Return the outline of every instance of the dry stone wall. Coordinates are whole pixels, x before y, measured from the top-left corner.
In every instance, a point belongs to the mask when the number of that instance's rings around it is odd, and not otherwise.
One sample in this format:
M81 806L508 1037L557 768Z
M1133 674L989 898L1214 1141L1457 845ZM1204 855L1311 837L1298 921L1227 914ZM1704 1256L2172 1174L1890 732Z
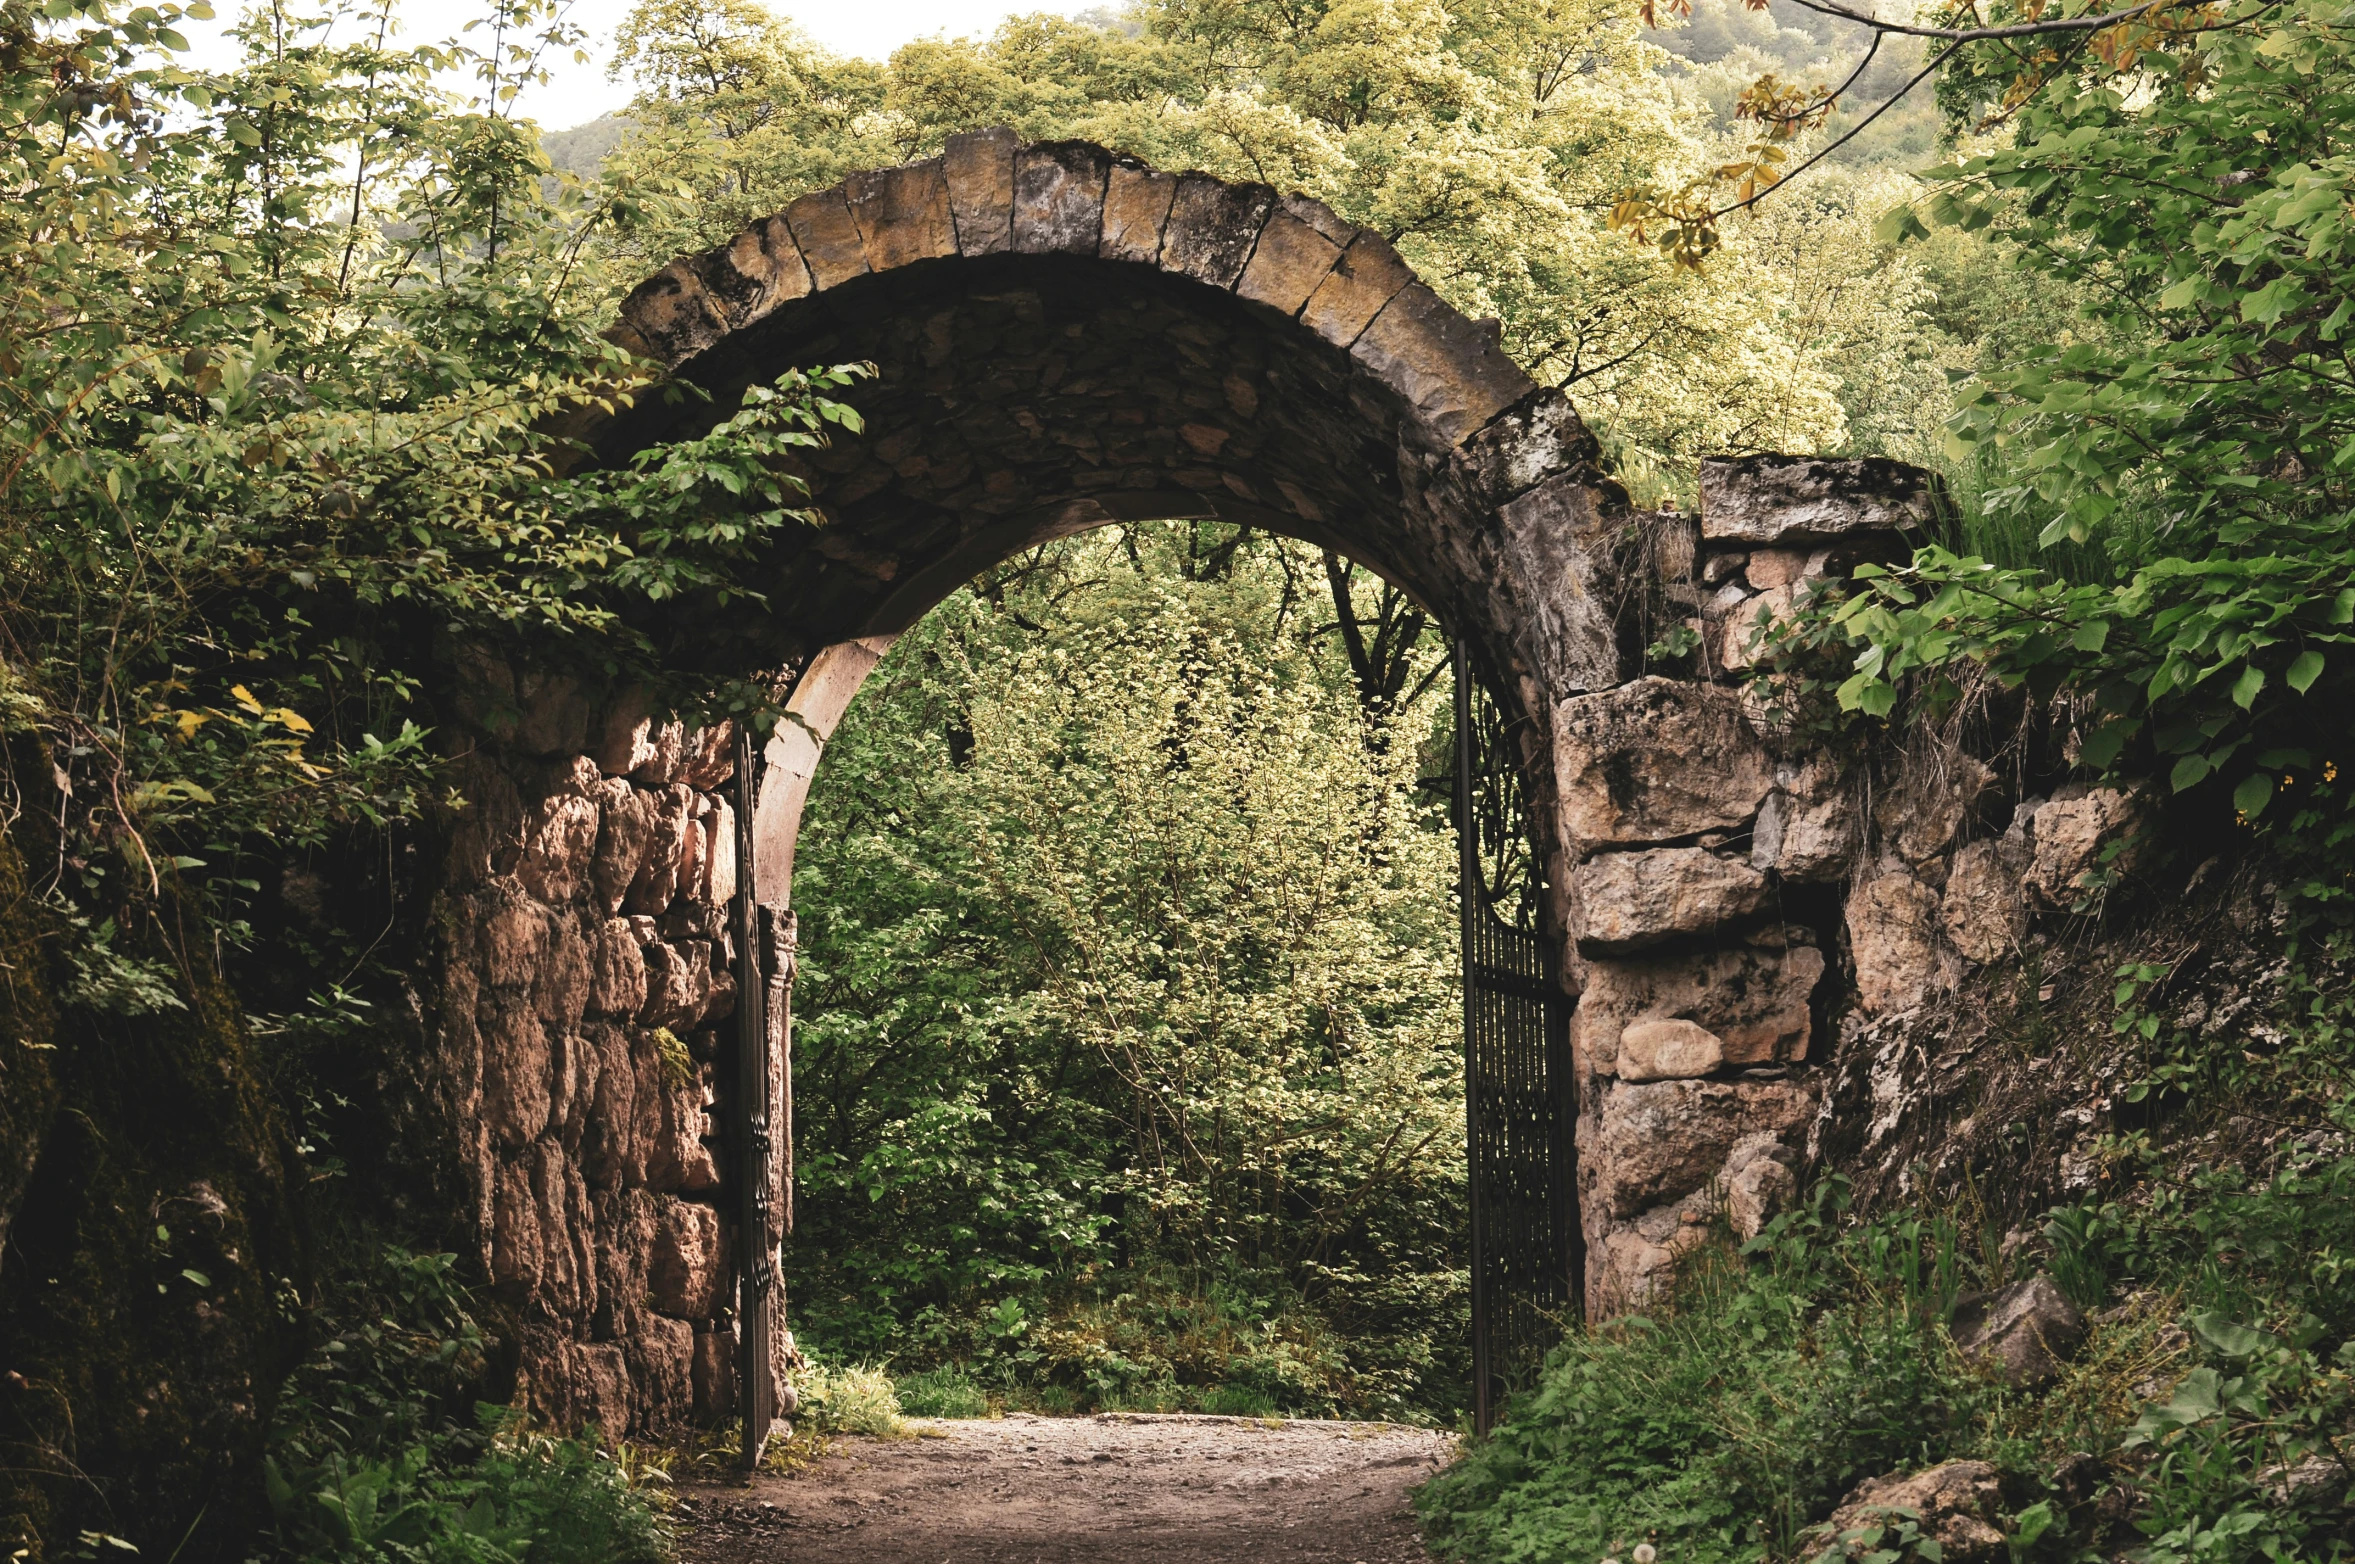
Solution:
M1581 994L1572 1028L1581 1103L1580 1182L1590 1312L1603 1315L1643 1305L1722 1216L1748 1238L1794 1195L1804 1162L1822 1148L1830 1105L1822 1064L1833 1036L1892 1027L2017 948L2034 910L2069 907L2139 816L2135 795L2078 786L2010 803L1986 762L1930 734L1894 735L1882 745L1835 749L1781 729L1751 671L1774 624L1862 562L1895 559L1938 524L1930 475L1886 461L1770 456L1703 463L1699 517L1664 514L1650 522L1660 581L1621 583L1623 597L1650 588L1700 648L1698 678L1644 677L1555 707L1553 766L1568 857L1568 972Z
M431 1020L440 1130L454 1139L462 1196L473 1208L480 1269L511 1324L520 1393L535 1414L559 1424L647 1429L728 1411L733 1387L729 1229L719 1210L715 1076L735 998L727 910L737 876L731 729L690 733L626 701L600 713L571 681L519 682L509 668L478 658L468 668L474 746L454 767L467 807L459 816L440 893L440 985Z

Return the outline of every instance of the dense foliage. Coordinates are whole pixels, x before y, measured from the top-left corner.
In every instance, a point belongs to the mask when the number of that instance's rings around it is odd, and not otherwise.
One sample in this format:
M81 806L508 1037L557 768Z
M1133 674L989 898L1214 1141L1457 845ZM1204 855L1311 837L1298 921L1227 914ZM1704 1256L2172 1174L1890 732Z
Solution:
M1947 442L1953 458L1976 469L1997 535L2035 536L2042 556L1933 549L1871 583L1832 618L1829 639L1857 650L1837 698L1846 709L1888 716L1904 686L1933 704L1952 699L1957 671L1975 667L2078 703L2086 765L2165 777L2177 793L2208 785L2251 820L2279 793L2336 764L2354 689L2355 555L2348 546L2355 464L2355 386L2348 381L2348 138L2355 129L2355 60L2344 9L2330 4L2231 4L2171 10L2048 48L1984 45L1941 88L1958 117L1999 106L2006 135L1928 176L1935 193L1883 220L1886 236L1925 232L1923 220L1998 236L2024 266L2079 300L2079 330L1983 367L1963 391Z
M1083 1403L1444 1416L1463 1392L1462 1113L1445 797L1417 784L1441 766L1448 693L1436 648L1409 635L1371 701L1343 647L1331 579L1314 550L1202 523L1088 535L1020 558L938 609L886 657L821 766L795 861L805 963L796 991L795 1066L803 1225L794 1242L798 1322L822 1355L889 1357L900 1371L952 1364L999 1393ZM1379 624L1381 591L1357 575L1350 608Z

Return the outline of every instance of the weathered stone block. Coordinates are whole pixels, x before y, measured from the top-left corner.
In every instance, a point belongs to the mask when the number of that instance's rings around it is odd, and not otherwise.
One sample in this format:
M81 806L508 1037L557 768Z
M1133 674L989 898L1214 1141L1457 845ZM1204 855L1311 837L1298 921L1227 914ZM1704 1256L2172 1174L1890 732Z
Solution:
M485 985L492 988L522 988L531 985L549 939L549 918L543 909L528 900L517 898L476 904L482 918L478 949L478 967Z
M685 1319L706 1319L713 1314L722 1296L726 1267L719 1214L710 1206L675 1200L664 1200L659 1207L649 1267L648 1281L652 1305L661 1313Z
M1941 924L1949 941L1964 958L1983 964L2000 961L2015 951L2027 930L2028 909L2025 895L2004 843L1983 839L1966 844L1955 853L1941 902Z
M1235 288L1238 296L1260 303L1289 316L1297 314L1334 266L1343 247L1287 212L1278 211L1269 218Z
M968 256L999 253L1012 249L1015 157L1020 144L1017 134L1004 126L951 134L945 143L942 163L959 251Z
M1872 1015L1889 1014L1915 1009L1934 994L1951 988L1959 975L1958 966L1941 939L1941 908L1938 894L1901 867L1860 879L1848 897L1845 910L1859 1003Z
M1786 882L1835 882L1845 874L1858 846L1858 806L1838 768L1827 756L1815 755L1776 766L1776 787L1759 811L1753 835L1752 866L1776 871Z
M1893 1475L1865 1480L1833 1515L1824 1530L1833 1538L1867 1526L1884 1526L1897 1519L1914 1519L1923 1537L1935 1541L1946 1564L1978 1564L2007 1556L2007 1539L1997 1523L2002 1519L2001 1483L1995 1467L1980 1461L1951 1461L1908 1476Z
M1736 1237L1744 1241L1755 1238L1772 1218L1788 1207L1798 1192L1798 1154L1772 1134L1752 1134L1738 1141L1728 1156L1723 1177L1726 1215Z
M695 1417L700 1421L715 1422L728 1416L734 1409L737 1339L733 1326L697 1333L692 1371L692 1388Z
M609 916L620 912L653 840L659 814L656 796L631 786L628 782L615 778L605 783L600 796L601 829L590 871L591 892L600 910Z
M811 294L816 285L782 214L760 219L734 237L726 247L698 259L695 267L711 305L730 329L738 329L765 316L780 305Z
M1588 1067L1602 1073L1614 1073L1624 1028L1640 1022L1678 1020L1691 1021L1719 1039L1724 1065L1747 1065L1804 1059L1811 1036L1809 999L1825 968L1822 952L1804 945L1778 950L1740 946L1689 954L1592 960L1585 965L1583 989L1573 1023L1573 1036Z
M864 241L850 212L844 190L838 186L803 196L788 206L782 215L818 289L823 290L869 272Z
M843 184L846 203L860 234L868 267L879 272L915 262L959 253L942 160L934 159L889 169L851 174Z
M1765 876L1749 864L1698 848L1667 848L1648 851L1601 853L1578 867L1571 890L1576 911L1575 936L1588 953L1601 954L1638 949L1680 935L1704 933L1755 915L1766 903L1770 886Z
M702 281L690 264L675 261L634 289L621 306L618 323L611 335L619 345L670 366L718 340L727 329L719 311L706 296Z
M1415 281L1413 273L1386 239L1367 231L1356 234L1302 309L1300 320L1336 347L1348 349L1399 292Z
M1102 258L1153 265L1159 261L1163 233L1178 185L1177 176L1153 170L1128 159L1117 159L1110 167L1098 253Z
M1615 1072L1624 1081L1696 1078L1712 1074L1725 1064L1723 1040L1689 1020L1638 1021L1621 1029Z
M539 900L554 905L568 902L587 877L601 828L601 812L591 799L572 794L556 794L542 801L525 827L523 850L516 871L526 891Z
M1709 831L1739 829L1752 821L1774 785L1771 764L1763 743L1742 714L1740 698L1731 690L1650 676L1618 689L1567 699L1555 711L1555 763L1563 833L1573 846L1668 842Z
M530 1005L519 997L485 995L477 1022L482 1046L482 1118L494 1142L512 1149L527 1145L547 1128L550 1110L550 1053L542 1022Z
M1187 174L1179 180L1164 233L1160 261L1162 268L1222 289L1233 289L1274 206L1277 198L1272 187L1256 184L1230 184L1207 175Z
M1614 583L1610 572L1611 538L1617 519L1603 504L1604 496L1574 465L1499 506L1498 540L1520 588L1512 596L1535 641L1550 651L1549 687L1560 691L1605 689L1620 683L1621 668L1614 616Z
M2048 1275L2038 1274L1989 1294L1958 1300L1951 1327L1955 1343L1967 1359L1989 1366L2003 1382L2015 1388L2030 1388L2050 1382L2084 1339L2086 1320Z
M1536 386L1500 347L1495 322L1471 322L1420 283L1414 283L1396 293L1348 351L1403 399L1452 446L1460 443Z
M1671 1080L1644 1084L1614 1083L1604 1091L1594 1161L1598 1174L1592 1193L1601 1212L1620 1221L1707 1187L1719 1177L1734 1143L1753 1133L1778 1137L1806 1121L1815 1111L1812 1093L1790 1081L1734 1081Z
M1703 539L1718 543L1782 548L1821 542L1869 531L1929 532L1936 524L1939 488L1935 474L1884 458L1831 459L1805 456L1761 455L1703 460L1700 471Z
M1036 143L1022 148L1014 158L1013 250L1024 253L1096 254L1101 237L1104 200L1109 171L1109 155L1101 148L1081 141Z
M591 952L573 917L559 916L549 920L546 954L536 966L532 983L532 998L536 1013L559 1033L571 1030L579 1021L585 1009L592 979Z
M2143 791L2102 787L2084 788L2072 785L2032 810L2027 824L2034 847L2021 883L2028 892L2047 906L2066 909L2083 893L2110 844L2143 828L2147 805Z

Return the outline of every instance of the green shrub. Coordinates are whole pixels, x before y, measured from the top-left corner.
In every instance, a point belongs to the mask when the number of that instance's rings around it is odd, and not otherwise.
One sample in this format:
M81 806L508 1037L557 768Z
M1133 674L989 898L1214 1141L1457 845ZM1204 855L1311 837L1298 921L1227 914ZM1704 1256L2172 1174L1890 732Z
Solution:
M897 1379L895 1385L902 1413L912 1417L968 1419L988 1417L991 1410L987 1394L962 1365L946 1365Z
M658 1564L669 1556L669 1536L655 1497L598 1443L535 1432L504 1408L471 1405L468 1392L482 1370L483 1337L454 1278L454 1257L384 1249L371 1269L345 1281L317 1314L324 1339L286 1389L264 1472L274 1524L258 1553L263 1561L311 1564Z
M882 1369L865 1363L831 1368L815 1362L795 1376L795 1387L800 1399L799 1418L815 1431L891 1438L903 1435L902 1406L890 1376Z

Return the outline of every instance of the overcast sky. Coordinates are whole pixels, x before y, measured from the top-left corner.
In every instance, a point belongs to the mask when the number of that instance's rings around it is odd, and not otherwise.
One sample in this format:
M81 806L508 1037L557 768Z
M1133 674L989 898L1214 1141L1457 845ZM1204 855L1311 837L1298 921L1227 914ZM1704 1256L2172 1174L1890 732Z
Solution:
M881 60L908 40L940 32L952 36L988 33L1007 15L1045 10L1076 14L1102 0L1025 0L1018 5L999 0L807 0L799 5L772 0L772 7L830 50ZM569 18L587 31L592 63L577 66L569 58L550 62L554 80L522 94L523 109L549 129L569 129L622 106L631 94L626 84L606 79L613 30L630 9L631 0L573 0ZM403 0L399 13L408 41L430 43L451 35L484 12L478 0ZM184 27L194 49L191 65L219 68L233 58L221 34L227 20L240 9L240 0L214 0L223 20Z

